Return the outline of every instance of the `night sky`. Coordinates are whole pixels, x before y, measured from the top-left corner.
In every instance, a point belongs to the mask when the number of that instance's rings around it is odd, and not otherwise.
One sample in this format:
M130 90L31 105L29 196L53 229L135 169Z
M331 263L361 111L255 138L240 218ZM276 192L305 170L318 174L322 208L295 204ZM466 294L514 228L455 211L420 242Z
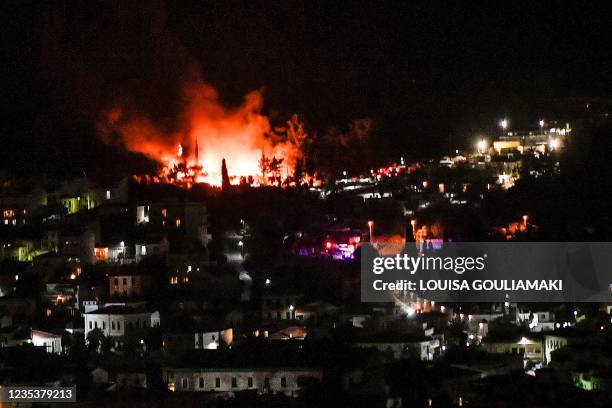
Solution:
M609 98L612 94L612 60L610 7L590 2L489 2L485 5L407 1L371 2L290 1L270 3L246 1L171 1L167 2L89 1L8 1L3 3L2 50L8 72L2 75L2 104L5 109L0 168L54 174L86 172L117 159L113 150L96 139L96 121L102 109L117 95L139 101L144 111L156 117L162 125L171 128L173 115L180 107L179 84L196 71L219 91L226 105L238 105L246 93L259 88L264 91L265 109L272 121L279 121L297 111L310 129L318 132L329 126L342 127L355 118L370 117L376 122L375 141L382 156L401 153L417 158L440 153L468 143L476 132L491 131L499 117L509 116L515 128L534 127L540 117L558 117L582 104L583 98Z

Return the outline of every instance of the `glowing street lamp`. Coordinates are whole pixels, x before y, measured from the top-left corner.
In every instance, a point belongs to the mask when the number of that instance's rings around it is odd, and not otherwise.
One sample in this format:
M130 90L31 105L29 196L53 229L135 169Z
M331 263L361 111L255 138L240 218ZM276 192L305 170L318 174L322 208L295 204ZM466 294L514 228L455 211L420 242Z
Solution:
M543 128L545 124L544 120L542 118L539 122L540 130L541 128L541 132L543 135Z
M522 216L524 226L527 227L528 215L523 215L523 218Z
M369 233L369 239L372 244L373 240L372 242L373 237L373 230L374 222L371 220L368 221Z
M509 123L508 119L505 118L500 121L499 126L505 131L509 127Z

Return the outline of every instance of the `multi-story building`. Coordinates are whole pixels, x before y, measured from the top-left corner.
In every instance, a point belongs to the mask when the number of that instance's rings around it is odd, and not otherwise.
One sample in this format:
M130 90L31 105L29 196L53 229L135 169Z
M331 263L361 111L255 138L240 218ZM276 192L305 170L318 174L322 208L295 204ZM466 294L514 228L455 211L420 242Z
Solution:
M183 363L162 368L162 377L169 390L180 392L205 392L222 393L230 396L235 392L251 390L258 394L273 393L280 393L290 396L297 396L301 387L301 379L306 378L321 380L323 376L322 369L316 363L312 363L295 351L279 351L275 353L249 349L245 351L238 350L218 351L200 351L196 353Z
M159 326L160 324L160 315L158 311L149 310L141 305L137 306L130 306L123 304L112 304L84 313L85 329L85 338L93 330L100 329L105 336L118 337L124 336L131 331L136 331Z

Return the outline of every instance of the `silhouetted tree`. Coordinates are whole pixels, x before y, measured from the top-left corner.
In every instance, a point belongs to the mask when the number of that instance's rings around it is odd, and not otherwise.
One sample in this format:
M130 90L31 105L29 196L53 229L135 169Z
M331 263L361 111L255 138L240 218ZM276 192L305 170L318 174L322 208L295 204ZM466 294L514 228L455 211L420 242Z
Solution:
M221 172L222 180L222 189L225 190L230 186L230 181L227 168L225 159L223 157L222 162Z

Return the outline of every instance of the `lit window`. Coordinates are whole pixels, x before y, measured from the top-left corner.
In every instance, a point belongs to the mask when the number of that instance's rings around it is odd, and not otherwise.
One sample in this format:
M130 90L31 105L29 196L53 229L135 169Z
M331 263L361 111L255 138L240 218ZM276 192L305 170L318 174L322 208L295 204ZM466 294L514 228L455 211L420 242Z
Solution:
M111 198L111 192L112 191L108 190L106 192L106 198L107 200Z
M180 228L181 224L181 222L180 218L177 218L176 221L176 228Z

